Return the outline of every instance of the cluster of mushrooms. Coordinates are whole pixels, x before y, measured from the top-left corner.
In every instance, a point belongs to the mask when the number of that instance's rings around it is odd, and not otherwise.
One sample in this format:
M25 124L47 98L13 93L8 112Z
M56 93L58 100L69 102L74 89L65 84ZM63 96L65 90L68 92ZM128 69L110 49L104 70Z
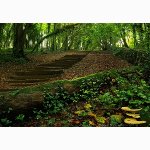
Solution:
M140 116L140 114L138 112L142 109L131 109L128 107L124 107L120 108L125 112L126 116L128 116L128 117L124 119L124 122L127 124L134 125L145 124L146 122L147 121L143 121L139 120Z

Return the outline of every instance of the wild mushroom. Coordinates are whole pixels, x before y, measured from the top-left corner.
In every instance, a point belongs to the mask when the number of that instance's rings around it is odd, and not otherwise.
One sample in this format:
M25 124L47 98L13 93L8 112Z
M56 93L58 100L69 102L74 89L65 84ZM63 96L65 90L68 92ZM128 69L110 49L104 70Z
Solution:
M131 109L128 107L122 107L121 109L125 111L132 112L137 112L141 110L141 108L139 109Z
M138 114L126 113L126 115L134 118L140 118L140 114Z
M127 118L123 121L127 124L137 125L146 123L146 121L139 121L134 118Z

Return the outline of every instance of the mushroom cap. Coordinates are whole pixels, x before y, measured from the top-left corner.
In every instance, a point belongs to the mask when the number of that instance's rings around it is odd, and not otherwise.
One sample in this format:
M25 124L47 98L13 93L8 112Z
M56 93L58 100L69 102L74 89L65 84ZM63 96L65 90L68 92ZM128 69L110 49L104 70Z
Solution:
M140 114L138 114L126 113L126 115L127 115L134 118L140 118Z
M138 109L131 109L128 107L122 107L121 109L125 111L134 112L140 111L142 108Z
M123 121L127 124L131 124L135 125L142 124L146 123L146 121L139 121L134 118L127 118Z

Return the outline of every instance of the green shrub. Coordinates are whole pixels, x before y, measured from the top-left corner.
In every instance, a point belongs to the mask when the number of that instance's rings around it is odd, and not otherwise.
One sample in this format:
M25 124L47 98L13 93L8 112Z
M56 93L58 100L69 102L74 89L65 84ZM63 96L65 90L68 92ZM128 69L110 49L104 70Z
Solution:
M16 118L16 120L23 122L25 117L25 115L23 114L19 114Z
M150 62L150 52L149 52L145 50L138 49L122 48L115 48L113 51L113 52L115 55L120 57L126 60L130 63L134 64L135 65L142 65L142 66Z
M104 94L100 94L98 98L99 98L99 102L104 106L115 107L113 106L119 107L123 106L128 105L133 108L148 106L146 105L150 104L150 86L146 84L147 83L143 80L141 80L137 82L135 83L137 84L133 83L135 84L129 82L126 84L128 85L121 89L119 84L118 87L110 90L109 92L105 92ZM123 83L122 81L121 84Z
M111 115L110 118L110 126L117 126L122 123L122 116L120 115Z
M146 121L146 123L149 127L150 125L150 106L148 106L144 107L140 112L140 115L142 120Z

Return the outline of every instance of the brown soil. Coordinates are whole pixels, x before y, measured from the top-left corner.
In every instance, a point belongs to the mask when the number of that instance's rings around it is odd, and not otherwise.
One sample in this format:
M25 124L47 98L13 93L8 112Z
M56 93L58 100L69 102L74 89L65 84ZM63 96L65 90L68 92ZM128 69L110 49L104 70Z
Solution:
M29 55L28 57L30 61L24 64L19 64L8 62L10 63L1 64L0 67L0 87L1 91L4 90L4 91L8 89L12 89L18 87L20 87L20 85L19 83L18 86L13 86L13 87L6 81L10 78L8 77L14 76L16 72L21 71L19 72L24 71L26 71L34 69L35 67L39 65L44 64L50 63L56 60L58 60L66 55L82 54L82 52L78 53L79 52L61 52L59 53L53 53L34 55L36 54L32 55ZM51 81L58 80L61 78L59 77L54 77L56 78L51 78L50 82ZM22 87L24 85L22 84L21 84ZM37 85L40 83L35 84Z
M128 67L132 65L130 64L126 61L116 57L111 54L103 53L89 53L87 56L82 59L79 63L75 64L72 68L65 70L63 75L62 78L63 79L71 79L81 77L88 76L86 75L92 74L103 71L108 70L114 69L118 69Z
M71 67L72 68L67 69L63 69L64 73L60 76L52 78L48 81L48 82L61 79L71 79L79 77L82 77L91 74L106 70L109 70L115 68L117 69L127 67L131 65L129 63L114 56L112 54L106 53L90 52L92 53L87 53L87 56L82 59L82 60ZM66 55L72 55L85 54L85 52L62 52L60 53L45 54L35 55L36 54L27 56L31 61L25 64L6 63L1 65L0 68L0 89L2 90L16 88L20 87L20 85L19 83L15 85L17 86L11 86L11 83L6 82L9 78L11 76L16 75L14 74L18 71L27 71L33 69L39 65L47 64L56 61L54 60L58 60ZM35 83L37 84L29 84L30 87L30 85L32 86L37 85L42 83L40 82ZM21 84L21 87L23 87L23 84ZM43 80L42 84L44 82Z

